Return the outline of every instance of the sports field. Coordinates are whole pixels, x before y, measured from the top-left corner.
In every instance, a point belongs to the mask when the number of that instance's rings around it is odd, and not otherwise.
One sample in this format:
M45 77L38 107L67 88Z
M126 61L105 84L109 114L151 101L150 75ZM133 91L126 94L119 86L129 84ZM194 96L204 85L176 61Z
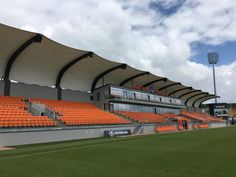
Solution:
M183 177L236 177L236 127L231 128L225 128L201 130L187 132L163 134L133 137L127 137L108 139L98 139L74 141L55 143L35 145L18 146L15 150L0 151L0 177L93 177Z

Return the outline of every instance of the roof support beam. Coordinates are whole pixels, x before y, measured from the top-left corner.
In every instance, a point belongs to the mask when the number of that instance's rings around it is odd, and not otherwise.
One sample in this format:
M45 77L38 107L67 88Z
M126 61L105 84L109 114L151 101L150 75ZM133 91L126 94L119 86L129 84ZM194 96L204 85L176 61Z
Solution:
M143 73L138 74L128 78L123 81L118 85L122 86L126 84L126 83L134 79L144 75L148 75L151 73L147 72L143 72Z
M57 95L57 99L60 100L61 100L62 95L61 94L61 81L63 77L63 76L67 70L68 70L74 65L82 60L86 58L94 56L93 55L93 53L92 52L88 52L74 59L68 63L64 66L62 67L57 76L56 81L55 87L56 87L58 92Z
M41 43L42 39L42 35L40 34L36 34L25 42L20 46L14 52L9 58L6 65L3 78L4 82L4 94L5 96L9 96L10 94L10 86L11 82L9 78L12 67L15 61L20 54L27 48L32 44L35 43Z
M177 85L181 85L181 83L172 83L174 84L170 84L162 87L157 90L161 91L170 87Z
M212 99L208 97L212 97L215 98L216 96L216 98L220 96L210 95L205 95L197 99L193 102L192 107L194 107L197 101L198 101L204 98L207 98Z
M212 97L204 99L204 100L200 102L199 107L201 107L203 102L214 98L220 98L220 96L212 96Z
M93 93L96 87L97 82L103 77L113 71L117 69L126 69L127 65L126 64L123 64L116 66L105 71L100 74L93 80L91 88L91 93Z
M158 82L163 81L165 81L166 83L167 79L168 78L162 78L155 80L147 83L142 86L145 87L146 87Z
M188 101L191 99L200 95L206 94L210 94L207 92L200 92L202 93L198 93L189 97L190 98L186 99L185 104L187 106Z
M174 91L169 93L168 96L170 96L178 92L185 90L192 90L194 88L190 87L186 87L184 88L178 89Z
M201 90L192 90L194 91L189 91L179 96L179 98L181 98L185 96L186 95L197 92L201 92Z

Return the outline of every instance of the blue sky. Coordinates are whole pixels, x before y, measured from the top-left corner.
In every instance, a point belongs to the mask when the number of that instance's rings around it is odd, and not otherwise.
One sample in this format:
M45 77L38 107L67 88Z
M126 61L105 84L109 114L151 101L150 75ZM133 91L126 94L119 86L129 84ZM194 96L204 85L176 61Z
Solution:
M220 56L220 62L217 64L218 66L228 64L236 60L236 41L227 41L217 45L213 45L207 44L207 40L206 43L200 42L194 42L190 45L192 50L192 54L191 55L190 60L195 62L205 64L203 65L208 65L208 63L207 56L208 52L218 52ZM165 17L174 16L179 11L186 2L186 0L176 0L164 1L160 0L162 1L153 1L149 4L149 8L153 10L157 13L161 14L161 16L167 16ZM228 12L230 10L226 10L228 14Z
M211 45L200 43L192 45L193 53L193 57L192 55L191 60L196 62L205 64L206 65L208 64L207 55L208 52L218 52L219 54L220 62L216 65L222 65L229 64L234 61L236 60L236 41L229 41L231 42L226 42L222 44L218 45Z
M163 15L165 16L169 16L177 12L178 9L182 6L185 1L186 0L178 0L174 2L170 2L166 1L167 2L162 1L161 3L157 1L151 1L150 5L149 3L149 8L155 10L153 11L159 12Z

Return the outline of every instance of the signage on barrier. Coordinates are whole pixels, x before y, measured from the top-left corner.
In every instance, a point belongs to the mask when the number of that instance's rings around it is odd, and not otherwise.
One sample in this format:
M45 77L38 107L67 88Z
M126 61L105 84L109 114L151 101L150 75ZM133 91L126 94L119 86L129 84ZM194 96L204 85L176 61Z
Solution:
M123 130L105 130L104 133L104 137L113 137L120 136L131 135L131 130L129 129L125 129Z

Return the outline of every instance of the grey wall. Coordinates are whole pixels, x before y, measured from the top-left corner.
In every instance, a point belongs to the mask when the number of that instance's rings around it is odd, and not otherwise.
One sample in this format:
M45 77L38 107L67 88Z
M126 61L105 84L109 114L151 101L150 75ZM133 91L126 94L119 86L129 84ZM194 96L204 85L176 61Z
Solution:
M66 90L62 89L62 100L78 101L79 102L90 102L90 97L92 94L84 92L78 91L68 90L68 89Z
M192 112L202 112L202 108L191 107L187 107L187 111Z
M105 98L105 94L106 90L108 95L108 86L103 87L99 88L94 91L94 104L101 109L104 109L104 105L105 103L108 104L108 99ZM100 93L100 101L97 100L97 94Z
M49 87L36 85L32 85L21 83L11 83L11 90L10 95L13 96L21 96L35 98L42 98L53 99L57 99L57 89ZM84 92L79 91L75 91L66 89L62 89L62 100L78 101L83 102L90 102L90 97L92 94ZM0 95L4 95L4 86L3 82L0 82Z
M193 107L187 107L187 111L191 112L195 112L195 108Z
M224 122L221 122L217 123L209 123L209 127L212 128L226 127L227 127L226 123Z
M192 125L193 127L193 123L189 122L188 123L188 130L192 130L193 129Z
M4 132L0 133L0 146L9 146L27 144L31 144L42 143L51 142L62 141L80 139L102 137L104 136L104 130L108 130L113 129L111 130L120 129L130 129L132 133L133 129L134 130L135 126L129 126L119 127L115 126L117 127L110 127L92 128L88 128L65 130L55 130L28 132L8 132L4 133Z
M4 85L2 81L0 81L0 95L3 95L4 93Z
M17 96L34 97L39 98L56 99L57 97L57 90L53 88L40 86L36 85L31 85L20 83L11 83L11 96Z
M32 144L51 142L61 141L72 140L90 138L103 137L104 135L104 130L115 130L130 129L132 133L133 131L137 125L132 125L128 126L120 126L88 127L83 127L79 129L55 130L45 130L43 131L41 130L29 132L29 131L17 131L4 132L0 132L0 146L11 146L15 145ZM142 134L146 134L155 133L154 130L154 125L144 125L143 131L139 133Z
M9 146L27 144L31 144L42 143L51 142L62 141L79 139L92 138L99 137L103 137L104 130L113 130L130 129L132 133L136 126L135 125L131 125L129 126L118 126L96 127L90 127L77 129L59 130L45 130L43 131L41 130L29 132L30 131L24 131L20 132L18 131L4 132L0 132L0 146ZM145 125L144 128L140 134L156 133L154 131L154 125ZM226 127L226 123L210 123L208 127L213 128ZM189 128L191 131L192 127L191 124L189 124Z
M155 125L144 125L144 127L142 131L139 133L144 134L150 134L155 133L155 128L154 130Z

